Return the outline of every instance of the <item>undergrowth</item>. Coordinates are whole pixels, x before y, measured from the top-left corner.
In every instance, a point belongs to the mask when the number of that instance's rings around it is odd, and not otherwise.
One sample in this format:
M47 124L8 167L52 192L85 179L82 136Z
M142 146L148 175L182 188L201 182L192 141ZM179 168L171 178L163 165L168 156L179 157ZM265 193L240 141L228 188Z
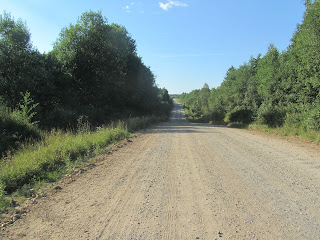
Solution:
M265 124L253 123L248 126L248 129L253 129L265 132L273 133L278 134L285 136L292 136L296 137L316 143L320 143L320 136L319 131L317 131L310 129L305 129L299 126L295 126L286 124L280 127L269 127L269 126Z
M40 131L35 124L32 123L29 116L27 116L28 113L26 109L24 115L21 110L12 110L7 107L2 103L0 98L0 160L4 155L8 155L16 149L27 140L30 142L35 141L40 139L41 135Z
M317 143L320 143L320 135L319 131L309 127L302 122L296 121L288 121L291 120L287 117L284 122L281 126L273 125L262 123L259 119L252 123L237 122L215 121L209 121L209 124L216 125L223 125L227 127L235 128L248 129L253 129L265 132L273 133L278 134L285 136L293 136L302 139ZM208 123L208 121L202 118L193 118L189 116L186 116L187 120L194 123Z

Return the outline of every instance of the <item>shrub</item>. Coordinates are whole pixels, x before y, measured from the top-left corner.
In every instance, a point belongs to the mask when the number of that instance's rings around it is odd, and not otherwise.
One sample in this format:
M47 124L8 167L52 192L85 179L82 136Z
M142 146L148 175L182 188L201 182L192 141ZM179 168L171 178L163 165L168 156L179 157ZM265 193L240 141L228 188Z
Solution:
M311 130L314 131L319 131L320 129L320 105L317 100L314 103L310 104L305 104L297 105L291 104L288 108L287 113L285 119L285 124L289 126L293 126L301 128L305 131Z
M320 104L318 100L310 105L309 105L304 108L303 117L304 115L304 121L307 129L318 131L320 130Z
M16 149L28 139L38 139L41 137L40 130L33 124L25 119L21 112L17 110L13 111L6 107L0 102L0 158L4 156L6 152Z
M212 111L210 115L210 119L214 122L219 122L224 121L222 120L226 117L225 116L224 110L215 110L213 111Z
M249 123L253 121L253 111L248 109L243 109L239 108L241 109L235 109L230 112L227 113L224 119L225 122L232 122L245 123Z
M262 103L258 110L258 114L257 118L258 122L263 123L261 124L266 124L270 127L279 127L283 125L285 118L286 114L286 110L285 109L278 106L275 106L270 103Z
M65 108L57 108L52 111L46 113L46 117L42 116L41 118L43 119L40 124L42 126L49 126L53 128L60 128L65 129L72 126L72 127L76 126L77 122L77 120L79 117L77 113L73 110Z

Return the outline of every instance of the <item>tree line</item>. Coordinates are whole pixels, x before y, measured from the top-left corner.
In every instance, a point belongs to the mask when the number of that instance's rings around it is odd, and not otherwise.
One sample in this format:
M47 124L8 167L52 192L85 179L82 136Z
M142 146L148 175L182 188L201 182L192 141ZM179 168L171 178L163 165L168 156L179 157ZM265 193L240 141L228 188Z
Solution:
M320 131L320 1L306 1L306 8L302 24L298 25L296 30L287 49L281 52L274 45L270 45L267 52L263 57L260 53L257 57L251 57L249 61L236 68L232 66L228 70L224 80L219 87L210 89L206 83L202 89L192 91L189 93L184 93L179 97L180 101L185 107L189 118L217 122L232 122L249 123L254 121L274 127L286 125L303 129Z
M78 19L76 23L62 29L59 36L55 42L52 51L45 53L40 53L32 44L30 40L30 33L25 23L21 20L15 20L10 14L5 12L0 15L0 104L10 109L17 109L26 95L37 104L33 121L39 121L39 126L47 128L73 126L81 116L94 125L105 123L116 118L121 118L132 115L167 114L170 109L171 102L167 90L157 87L154 75L148 66L143 63L142 58L138 56L135 41L123 26L116 24L109 24L106 18L99 12L88 11L82 14Z

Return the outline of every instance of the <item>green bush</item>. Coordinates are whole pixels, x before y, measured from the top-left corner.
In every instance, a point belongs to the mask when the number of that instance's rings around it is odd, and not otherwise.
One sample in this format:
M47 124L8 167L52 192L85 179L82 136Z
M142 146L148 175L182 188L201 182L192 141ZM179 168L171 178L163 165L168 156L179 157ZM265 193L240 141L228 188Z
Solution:
M232 122L245 123L249 123L253 121L253 113L251 110L247 109L243 109L239 108L241 109L235 109L230 112L227 113L224 119L224 121L228 123Z
M305 124L307 129L318 131L320 130L320 101L316 101L309 105L308 105L304 108L303 117Z
M285 119L285 124L288 125L297 127L303 129L304 131L308 131L310 130L315 131L319 131L320 129L320 105L317 100L314 103L310 104L305 104L297 105L291 104L288 108L287 113Z
M275 106L269 103L262 103L258 110L258 116L257 118L258 122L263 123L261 124L266 124L270 127L279 127L283 125L284 123L285 118L286 114L286 110L285 109L278 106Z
M78 114L73 110L65 108L57 108L49 112L45 113L46 116L41 116L44 115L45 114L40 114L42 119L43 119L40 123L41 126L49 126L52 128L60 128L65 129L68 127L72 126L76 126L78 117Z
M33 124L25 120L24 116L18 110L12 111L6 107L0 102L0 158L5 156L6 152L11 151L17 149L21 145L27 140L35 139L39 139L41 137L40 130Z
M225 117L225 113L224 109L220 108L221 109L217 108L213 110L210 115L210 119L214 122L219 122L223 121Z

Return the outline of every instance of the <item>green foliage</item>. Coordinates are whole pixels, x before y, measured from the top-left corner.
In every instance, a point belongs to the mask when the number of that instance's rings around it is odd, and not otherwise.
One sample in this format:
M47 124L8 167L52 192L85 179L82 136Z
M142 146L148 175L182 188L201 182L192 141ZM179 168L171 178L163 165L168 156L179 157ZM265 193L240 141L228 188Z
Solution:
M311 104L307 106L306 106L304 114L303 114L307 128L311 130L320 131L320 101L316 101Z
M56 42L52 53L64 67L68 75L72 76L72 84L74 99L74 105L79 106L93 106L96 108L107 108L111 109L120 108L133 108L140 112L151 112L164 100L158 98L158 89L155 84L155 77L148 67L143 64L141 58L137 57L135 42L130 36L124 27L114 24L108 24L106 19L101 14L101 12L94 12L90 11L81 15L76 24L62 30L60 37ZM168 97L163 101L169 101Z
M30 93L27 91L24 93L26 94L20 93L23 98L23 99L22 103L19 104L20 112L24 121L31 124L32 125L36 124L38 122L32 122L32 118L38 113L34 111L35 109L39 104L40 103L35 103L34 105L34 100L30 97Z
M0 181L6 186L5 189L8 192L12 192L22 186L31 182L35 179L49 180L47 172L54 172L69 161L75 161L80 155L84 155L92 151L97 147L101 147L106 146L111 143L125 138L129 134L125 129L119 128L109 129L105 128L95 132L90 132L75 134L70 132L64 133L60 131L53 131L44 141L33 146L29 146L23 149L16 154L7 162L1 163L0 177Z
M0 182L0 199L4 197L6 193L5 189L5 185L4 184ZM1 202L0 205L1 207Z
M4 12L0 17L0 94L8 107L16 108L20 102L20 92L25 93L27 90L42 107L50 107L54 103L53 92L55 89L53 83L55 78L49 70L46 61L45 56L41 54L33 48L30 42L30 34L25 24L20 20L16 21L11 15Z
M290 48L290 52L291 56L297 65L296 64L297 72L297 81L298 85L301 89L300 101L304 103L312 103L317 96L319 97L319 92L320 84L319 80L320 76L319 68L320 62L320 23L320 1L316 1L308 7L306 11L304 16L304 20L302 24L298 26L298 30L294 35L292 39L292 45Z
M75 132L69 131L65 132L57 130L52 131L44 136L43 141L30 145L26 145L15 154L10 157L7 161L0 163L0 214L6 211L7 208L11 206L11 202L8 199L7 193L13 193L18 196L30 197L35 194L36 185L41 185L46 182L53 182L59 179L63 173L72 171L77 167L85 165L90 157L94 156L95 153L100 153L106 150L109 145L117 142L131 135L130 131L132 131L147 127L163 119L153 116L147 117L135 117L123 122L121 121L113 123L106 127L99 127L94 131L90 131L85 118L79 119L78 123L79 129Z
M20 105L22 111L26 118L35 122L39 121L39 126L43 128L60 127L76 127L77 119L81 116L87 116L91 124L99 125L104 124L118 117L125 117L132 115L155 114L159 115L166 114L171 103L168 93L165 89L160 89L156 86L155 77L149 67L145 66L141 58L137 55L135 42L125 28L117 24L108 24L107 19L99 12L88 11L82 14L75 24L71 24L63 29L54 45L53 50L47 54L40 54L32 45L30 41L30 34L25 24L20 20L16 20L5 12L0 17L0 93L6 105L12 109ZM36 107L30 102L20 103L20 92L28 94L38 103L36 117L34 111L25 112ZM25 108L28 103L30 109Z
M21 20L15 21L13 17L9 14L9 13L5 12L4 13L0 15L0 32L1 36L0 40L1 48L2 51L7 51L7 53L10 49L14 49L18 51L22 51L31 47L30 42L29 44L30 39L30 35L27 29L25 24Z
M320 105L319 101L317 101L311 104L293 104L289 105L287 109L287 113L285 119L285 124L294 128L297 128L302 129L305 131L320 131Z
M271 101L274 103L280 102L278 98L281 96L281 93L278 93L279 89L279 85L281 80L280 75L280 54L274 45L270 45L267 54L259 60L257 67L256 79L258 80L258 92L262 99L266 101Z
M194 90L190 93L188 94L184 93L180 95L179 101L183 104L186 109L185 112L186 112L186 116L190 118L191 119L202 119L206 117L206 115L205 115L208 111L208 101L210 94L210 90L207 84L205 84L203 88L200 90Z
M279 127L283 125L285 118L286 113L284 109L278 106L275 106L270 103L263 103L260 107L258 111L258 115L257 120L261 123L266 124L270 127Z
M0 182L0 217L2 212L3 213L7 211L7 209L11 207L12 206L12 202L10 201L9 200L6 196L5 186L4 184Z
M6 155L7 152L12 151L16 149L20 146L26 141L30 141L34 140L39 139L41 135L39 130L36 126L25 120L25 119L19 110L12 111L7 107L0 101L0 158Z
M297 30L287 51L279 52L275 46L271 44L268 49L267 53L263 56L258 55L257 58L252 58L247 62L237 68L230 67L221 86L211 89L210 96L204 95L203 90L194 90L189 93L183 93L178 100L184 105L187 116L192 120L196 119L206 122L226 122L249 123L255 119L255 126L267 126L274 131L280 128L293 135L306 136L313 140L319 140L319 136L320 126L320 15L320 1L305 1L307 7L302 24L298 26Z
M124 138L130 134L127 130L133 130L148 126L157 121L167 119L172 106L172 101L167 90L158 88L156 84L154 75L137 54L135 42L125 28L117 24L108 24L107 19L99 12L88 11L82 14L76 24L71 24L62 30L51 52L43 55L33 47L30 41L30 34L24 22L15 19L5 12L0 15L0 98L4 101L0 101L0 213L9 205L3 196L6 191L10 193L17 190L21 191L21 195L29 195L28 186L45 181L54 181L64 172L86 156L104 148L109 144ZM130 116L135 116L115 127L101 128L93 132L94 127L111 122L116 119L124 119ZM39 128L48 130L51 134L44 135ZM53 130L55 128L64 128L70 131ZM34 141L42 137L43 141L38 143ZM140 117L148 114L152 117ZM21 102L20 92L24 98Z
M137 117L129 118L128 120L124 121L124 125L128 131L135 131L139 129L146 128L157 122L159 122L159 118L154 116L147 116L143 117Z
M253 121L253 114L252 110L246 109L235 109L232 111L227 113L225 119L223 120L227 123L237 122L240 123L249 123Z

